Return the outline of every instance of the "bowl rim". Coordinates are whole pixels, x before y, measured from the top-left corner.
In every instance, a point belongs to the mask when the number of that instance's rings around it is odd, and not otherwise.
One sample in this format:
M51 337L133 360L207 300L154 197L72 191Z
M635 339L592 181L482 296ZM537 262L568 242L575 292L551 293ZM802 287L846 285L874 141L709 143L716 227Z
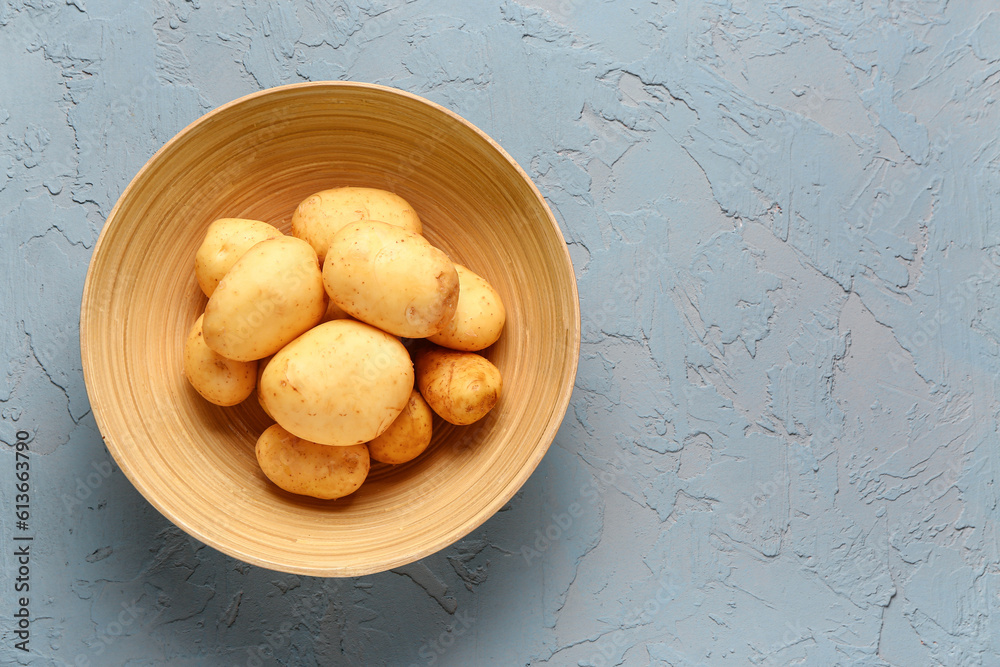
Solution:
M85 385L94 418L106 447L123 473L144 499L169 521L194 539L238 560L275 571L309 576L334 577L357 576L385 571L417 561L448 547L477 529L505 505L530 478L554 441L567 412L578 372L581 340L581 319L577 279L565 237L547 201L531 178L516 160L495 140L473 123L446 107L414 93L386 85L356 81L328 80L292 83L256 91L219 105L190 122L152 154L125 187L105 220L89 261L82 296L79 324L81 359ZM575 381L566 381L554 399L552 415L557 416L537 438L544 445L535 447L531 456L488 505L481 508L467 520L448 531L433 545L380 560L377 567L362 567L349 565L312 567L274 562L220 541L177 516L170 507L163 504L133 466L113 437L105 435L107 425L102 412L93 408L91 387L95 386L95 372L88 360L91 309L86 306L95 298L92 269L116 220L119 210L132 191L161 156L204 123L232 108L265 96L309 89L366 89L403 97L442 113L477 135L513 168L541 204L550 227L561 244L563 265L570 275L571 311L567 329L572 347L572 359L567 377Z

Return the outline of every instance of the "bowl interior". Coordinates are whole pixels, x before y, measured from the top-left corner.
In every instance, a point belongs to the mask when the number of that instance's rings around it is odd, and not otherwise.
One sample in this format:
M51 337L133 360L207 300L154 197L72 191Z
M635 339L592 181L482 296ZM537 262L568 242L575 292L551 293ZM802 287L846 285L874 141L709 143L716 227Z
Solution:
M385 570L431 554L467 534L505 504L538 465L564 416L576 371L580 332L575 278L563 238L547 206L523 171L492 141L464 119L415 96L375 85L332 82L286 86L258 93L225 105L196 121L164 146L136 176L110 215L91 260L82 306L81 343L86 383L96 419L116 461L138 490L165 516L198 539L241 560L282 571L324 576L351 576ZM436 420L433 444L418 460L399 466L376 465L360 491L337 501L313 500L279 491L260 472L254 454L255 439L270 423L252 397L236 408L208 405L187 383L182 374L183 338L206 304L194 277L194 255L210 222L223 216L261 219L287 231L294 206L315 191L342 185L364 185L394 191L409 201L420 214L429 241L489 280L502 296L509 314L502 339L484 353L502 370L505 392L495 409L480 423L457 428Z

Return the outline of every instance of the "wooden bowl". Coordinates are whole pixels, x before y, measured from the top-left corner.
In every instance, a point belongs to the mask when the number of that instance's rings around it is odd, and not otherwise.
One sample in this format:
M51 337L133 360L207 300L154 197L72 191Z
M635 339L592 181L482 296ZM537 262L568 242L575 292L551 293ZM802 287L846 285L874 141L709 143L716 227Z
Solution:
M163 146L137 174L112 210L94 251L83 294L81 328L83 370L94 415L115 460L140 493L167 518L199 540L241 560L275 570L317 576L353 576L381 571L420 559L462 538L501 508L531 475L552 441L567 409L577 367L580 339L579 306L574 274L564 239L546 203L523 170L489 136L447 109L411 94L381 86L347 82L319 82L273 88L231 102L198 119ZM206 303L194 277L194 256L209 223L222 216L261 219L288 231L291 213L299 202L318 190L344 185L370 186L397 192L420 213L428 240L488 279L503 297L508 316L502 338L484 353L502 370L505 392L494 410L478 424L459 428L437 421L432 445L418 460L399 466L375 465L365 485L353 495L332 502L287 494L266 480L253 455L256 438L270 423L253 397L231 409L208 404L188 384L182 373L183 340Z

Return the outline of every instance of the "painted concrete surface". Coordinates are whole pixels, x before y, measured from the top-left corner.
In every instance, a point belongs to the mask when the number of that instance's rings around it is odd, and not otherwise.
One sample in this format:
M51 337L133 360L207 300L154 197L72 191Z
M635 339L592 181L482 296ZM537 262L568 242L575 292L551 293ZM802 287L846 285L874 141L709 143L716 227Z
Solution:
M523 0L515 2L301 0L293 3L91 0L9 0L0 7L0 232L3 250L0 492L2 496L2 664L177 665L1000 665L1000 550L998 532L1000 325L1000 8L992 1ZM531 174L555 211L573 255L581 296L584 339L575 394L562 429L540 468L506 508L464 540L418 563L374 576L332 581L284 575L245 565L187 538L147 504L111 462L91 416L81 372L76 324L87 262L105 218L127 182L160 145L197 116L240 95L287 82L346 78L397 86L443 103L494 136ZM17 650L15 471L17 430L30 431L33 534L30 562L31 652Z

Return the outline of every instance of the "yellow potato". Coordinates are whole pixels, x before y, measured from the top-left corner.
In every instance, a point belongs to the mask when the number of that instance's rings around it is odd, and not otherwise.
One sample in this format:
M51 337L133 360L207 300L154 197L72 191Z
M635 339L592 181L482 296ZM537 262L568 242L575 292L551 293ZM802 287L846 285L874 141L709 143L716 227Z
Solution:
M222 406L230 406L238 404L244 400L253 392L257 367L257 361L244 362L236 361L223 357L212 350L205 344L202 329L204 314L196 320L191 329L184 346L184 375L198 393L211 403Z
M330 298L352 316L394 335L410 338L426 337L440 331L454 315L459 295L459 277L454 265L444 252L434 247L421 236L380 221L363 221L348 224L333 237L323 269L323 281Z
M368 443L369 452L372 459L383 463L400 464L412 460L421 454L431 442L433 415L431 409L418 391L413 390L406 406L400 414L382 434Z
M447 422L457 425L471 424L486 415L498 401L502 390L502 380L499 370L489 361L475 352L456 351L430 345L417 352L415 368L417 386L420 393L434 411Z
M323 499L335 499L351 494L362 485L370 469L370 457L366 446L332 447L305 440L293 435L276 423L264 431L256 443L255 451L258 462L263 472L274 484L288 492Z
M204 318L205 341L210 348L227 358L243 361L259 359L275 353L292 340L320 322L326 310L327 303L318 262L315 253L309 244L294 237L283 236L257 243L230 269L208 301Z
M236 218L223 218L215 221L209 226L204 240L196 254L195 263L195 272L198 283L205 295L210 297L223 277L246 251L261 241L282 236L278 229L262 221Z
M398 339L378 329L354 320L335 320L317 326L282 348L267 365L260 382L260 394L266 409L279 424L295 435L325 445L353 445L367 442L377 437L390 425L407 404L414 380L413 369L409 354Z
M478 351L490 346L500 337L505 321L505 308L499 295L493 287L483 278L462 265L455 264L460 283L460 292L455 315L441 331L428 337L434 343L452 349L466 351Z
M267 416L273 420L273 416L270 414L263 401L260 388L261 384L261 378L268 362L273 357L269 356L257 361L257 368L255 384L256 388L256 397L260 406Z
M324 261L330 241L338 231L349 223L361 220L379 220L408 230L420 235L423 226L417 213L402 197L384 190L362 187L341 187L317 192L301 202L293 213L291 221L291 230L293 235L309 242L316 251L321 263Z

